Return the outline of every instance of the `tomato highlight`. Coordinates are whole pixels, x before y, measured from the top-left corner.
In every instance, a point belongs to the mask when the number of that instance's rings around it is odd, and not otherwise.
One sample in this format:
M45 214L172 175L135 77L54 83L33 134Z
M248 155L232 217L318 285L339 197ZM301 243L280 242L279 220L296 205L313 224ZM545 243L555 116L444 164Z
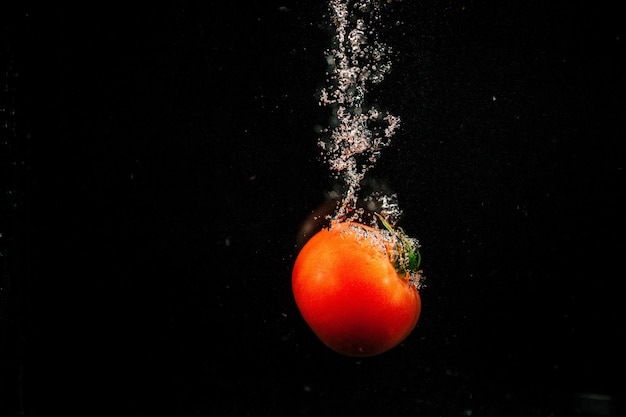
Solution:
M292 274L292 288L295 301L305 321L320 340L332 350L347 356L366 357L381 354L400 344L415 328L421 312L421 301L419 293L421 286L421 271L417 269L420 261L417 242L407 237L401 229L395 231L383 218L379 216L386 230L382 230L354 222L337 222L315 234L303 247L296 259Z

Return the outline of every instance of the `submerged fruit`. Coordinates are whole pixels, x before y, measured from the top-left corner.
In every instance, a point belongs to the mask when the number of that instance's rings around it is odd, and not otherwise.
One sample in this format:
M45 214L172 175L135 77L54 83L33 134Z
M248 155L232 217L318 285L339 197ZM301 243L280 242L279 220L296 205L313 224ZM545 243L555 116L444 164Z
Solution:
M292 289L296 303L304 319L321 341L336 352L351 356L372 356L385 352L401 343L416 326L421 310L421 300L418 290L420 282L419 255L416 243L405 236L402 231L395 231L381 218L387 230L381 230L353 222L335 223L317 233L304 245L295 262L292 275Z

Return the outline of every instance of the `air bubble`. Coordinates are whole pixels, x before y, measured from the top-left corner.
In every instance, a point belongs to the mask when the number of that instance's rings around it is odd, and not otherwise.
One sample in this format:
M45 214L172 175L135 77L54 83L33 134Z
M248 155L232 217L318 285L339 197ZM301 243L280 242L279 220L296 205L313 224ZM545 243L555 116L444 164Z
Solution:
M332 219L339 220L356 220L359 216L356 204L362 181L366 174L375 164L381 154L381 149L388 146L400 125L400 117L386 113L382 113L366 100L370 85L381 83L391 70L391 63L388 58L391 48L379 41L376 24L380 21L380 13L381 7L378 0L364 0L357 2L350 0L330 0L330 9L335 33L332 47L326 52L326 60L329 66L329 85L321 90L319 102L321 106L333 106L333 114L329 128L321 131L326 134L318 142L324 153L324 158L330 169L334 178L341 178L345 185L345 192ZM351 4L355 13L361 13L357 19L350 18L348 10ZM397 217L398 213L391 217Z

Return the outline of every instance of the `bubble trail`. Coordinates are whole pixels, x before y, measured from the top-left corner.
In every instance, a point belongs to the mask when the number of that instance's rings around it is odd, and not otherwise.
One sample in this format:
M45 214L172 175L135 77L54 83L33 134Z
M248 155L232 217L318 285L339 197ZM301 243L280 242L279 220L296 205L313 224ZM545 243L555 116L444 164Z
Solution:
M346 189L330 221L356 221L362 219L363 210L357 207L362 180L367 172L377 162L382 149L390 145L391 139L400 125L400 118L380 110L365 101L370 85L381 83L391 69L390 55L393 50L378 39L375 25L380 24L381 6L379 0L329 0L329 9L335 34L332 47L327 51L328 73L328 86L321 90L319 104L333 108L333 118L330 126L321 132L325 135L318 142L335 179L342 179ZM383 214L392 225L401 214L394 196L375 194L368 199L377 201Z

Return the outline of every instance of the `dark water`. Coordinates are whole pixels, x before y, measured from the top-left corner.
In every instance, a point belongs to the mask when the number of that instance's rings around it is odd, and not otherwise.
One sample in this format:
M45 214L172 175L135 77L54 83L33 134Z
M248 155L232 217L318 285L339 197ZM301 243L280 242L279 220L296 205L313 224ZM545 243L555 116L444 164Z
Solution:
M323 17L325 4L303 1L217 8L193 2L131 10L124 6L68 8L2 5L1 183L0 416L84 415L249 416L389 415L394 416L624 416L624 306L621 288L624 243L626 36L616 9L597 3L584 8L570 3L400 2L385 13L391 24L380 34L397 53L390 76L370 95L402 118L402 126L369 175L395 191L404 212L399 225L421 241L427 288L422 292L423 312L415 332L400 346L381 356L360 360L342 357L322 346L303 322L291 297L290 276L300 226L310 212L322 204L333 183L319 156L315 126L328 123L328 109L319 107L314 93L325 84L325 55L331 35Z

